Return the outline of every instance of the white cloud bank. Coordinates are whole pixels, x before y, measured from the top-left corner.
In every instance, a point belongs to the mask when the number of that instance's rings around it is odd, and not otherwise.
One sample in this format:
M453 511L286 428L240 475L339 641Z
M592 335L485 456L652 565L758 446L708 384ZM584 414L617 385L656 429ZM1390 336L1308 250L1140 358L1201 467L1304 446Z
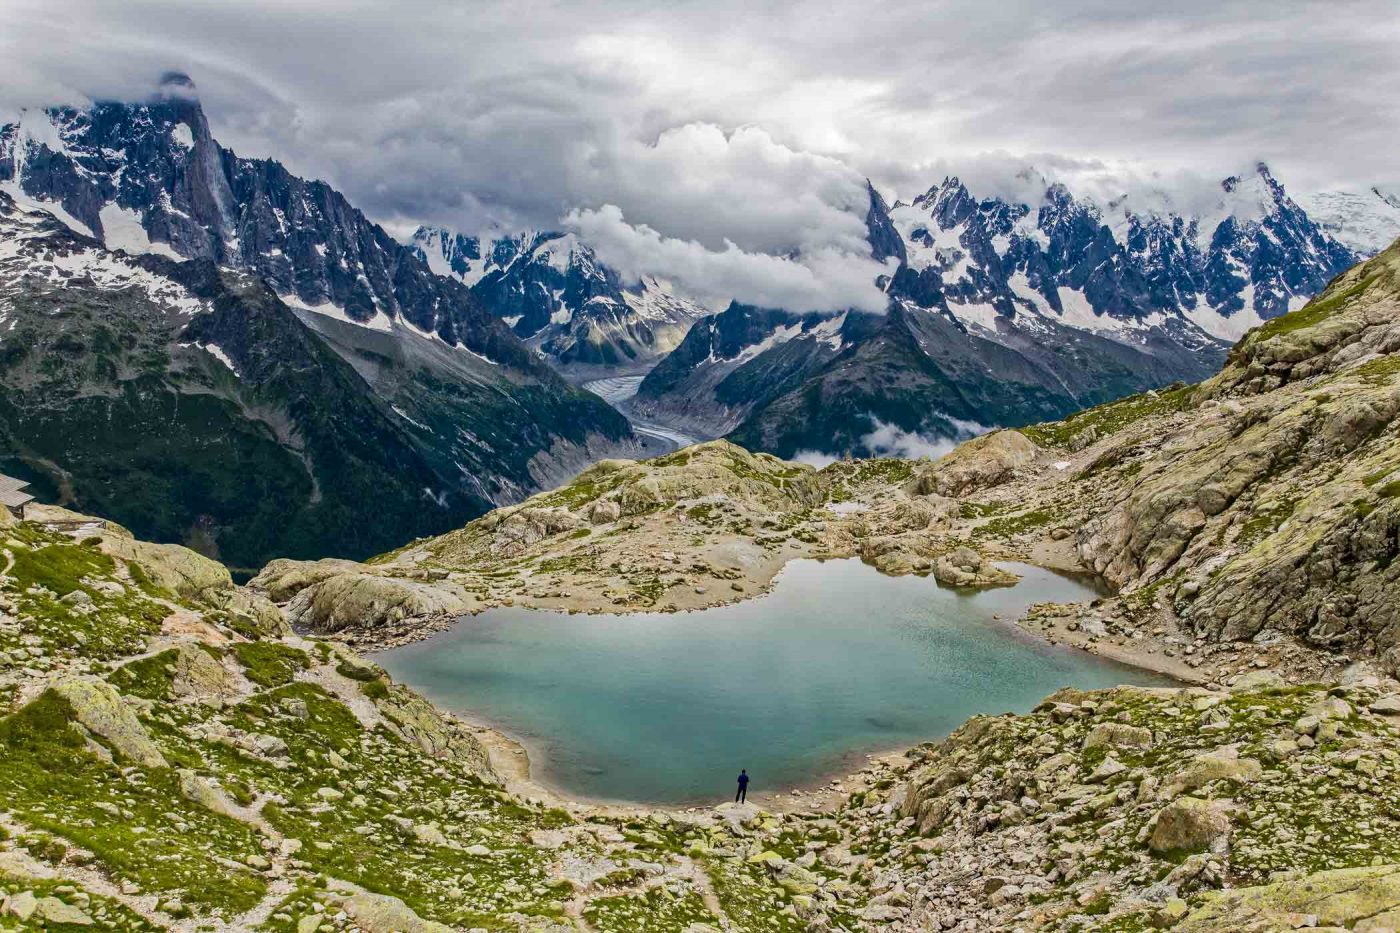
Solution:
M795 0L767 5L735 0L536 2L527 5L363 0L351 8L321 0L126 0L0 0L0 108L140 96L167 69L187 71L198 84L216 137L243 155L277 158L298 174L326 179L396 234L425 221L467 230L555 227L574 210L610 231L636 263L664 253L706 276L708 294L740 293L763 257L778 260L784 301L824 292L820 307L870 303L869 289L855 286L866 176L888 196L916 196L949 171L981 195L1018 187L1013 163L1029 160L1048 177L1082 177L1112 198L1119 188L1191 187L1206 197L1217 179L1263 159L1296 192L1334 187L1400 189L1400 23L1391 0L1323 4L1249 0L1035 0L915 2L904 0ZM614 206L633 233L608 218Z
M831 247L820 247L791 258L745 251L729 240L720 250L711 250L695 240L666 237L647 225L631 225L616 205L605 205L602 209L570 212L564 224L592 246L601 260L632 280L645 275L662 275L713 307L721 307L732 299L755 305L805 311L835 312L851 308L883 314L887 298L874 283L878 274L894 270L863 256Z

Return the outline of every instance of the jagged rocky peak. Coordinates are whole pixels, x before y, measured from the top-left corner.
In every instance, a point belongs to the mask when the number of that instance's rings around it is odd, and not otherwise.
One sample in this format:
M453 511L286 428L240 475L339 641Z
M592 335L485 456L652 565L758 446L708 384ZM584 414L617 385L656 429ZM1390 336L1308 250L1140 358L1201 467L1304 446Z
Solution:
M979 200L957 176L949 176L907 206L897 206L891 214L908 247L911 273L898 278L893 295L922 307L941 309L964 324L994 330L997 318L1026 318L1025 326L1034 331L1037 317L1141 342L1141 330L1165 327L1191 333L1180 337L1188 342L1233 341L1250 326L1299 306L1357 257L1353 251L1327 235L1287 193L1262 162L1252 172L1223 180L1216 206L1198 217L1181 210L1166 193L1126 194L1100 201L1076 196L1067 185L1023 173L1020 188L1044 181L1043 194L1035 203L992 197Z
M870 204L866 218L866 224L871 250L871 256L879 262L895 257L901 265L908 261L904 243L890 216L890 208L867 178L867 188Z
M649 277L629 283L573 234L557 231L527 231L493 237L469 235L439 227L424 227L415 232L412 247L436 273L452 276L468 286L488 310L567 373L587 377L644 371L679 344L693 322L709 313L706 308L674 292L668 283Z
M206 258L224 266L252 270L295 306L384 330L400 322L508 365L539 373L527 350L512 342L461 283L440 279L417 257L325 183L297 178L275 161L244 159L218 145L212 136L192 81L184 74L168 74L144 101L99 101L86 108L63 107L30 112L0 130L0 184L20 202L45 207L76 230L129 253L158 253L177 258Z

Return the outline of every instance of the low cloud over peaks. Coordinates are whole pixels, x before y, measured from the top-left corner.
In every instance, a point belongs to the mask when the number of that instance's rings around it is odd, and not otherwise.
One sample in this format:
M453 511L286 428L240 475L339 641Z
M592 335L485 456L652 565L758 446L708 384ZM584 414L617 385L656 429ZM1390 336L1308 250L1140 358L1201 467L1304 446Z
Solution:
M874 282L880 274L894 271L870 258L867 246L863 254L825 245L790 257L746 251L731 241L714 251L698 241L665 236L645 224L631 225L617 205L606 205L596 210L575 210L568 215L564 224L593 247L601 260L632 280L645 275L663 276L712 307L720 308L731 300L766 307L833 312L851 309L883 314L887 298Z
M869 307L878 303L862 238L866 176L889 197L913 198L947 173L958 174L981 196L1017 186L978 153L1022 153L1051 178L1070 171L1093 182L1095 164L1143 181L1133 191L1176 186L1213 197L1209 184L1262 157L1295 192L1330 187L1400 189L1400 63L1393 0L1281 4L1267 0L1103 3L1099 0L915 3L898 0L798 0L778 5L719 0L646 5L624 0L533 3L526 14L509 5L364 1L351 14L313 0L193 4L171 0L64 0L6 0L0 47L0 108L141 96L164 71L183 70L197 81L215 136L244 156L277 158L299 174L326 179L394 232L431 222L464 230L585 227L600 237L599 250L713 296L760 296L816 307ZM759 288L755 277L770 273L781 283ZM665 258L681 270L655 268Z

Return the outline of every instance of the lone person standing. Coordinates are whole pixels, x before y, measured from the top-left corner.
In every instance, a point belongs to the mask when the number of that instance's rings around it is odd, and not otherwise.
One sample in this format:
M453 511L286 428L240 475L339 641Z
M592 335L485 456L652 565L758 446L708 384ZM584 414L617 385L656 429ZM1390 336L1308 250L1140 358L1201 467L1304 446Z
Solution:
M750 779L745 769L741 769L741 772L737 779L737 789L735 798L735 802L746 802L746 793L748 784Z

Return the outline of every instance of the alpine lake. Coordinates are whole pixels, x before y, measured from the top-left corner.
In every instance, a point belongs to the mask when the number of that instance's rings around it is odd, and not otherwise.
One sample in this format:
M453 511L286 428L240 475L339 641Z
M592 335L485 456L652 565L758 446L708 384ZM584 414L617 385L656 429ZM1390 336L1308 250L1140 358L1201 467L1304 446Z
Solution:
M930 578L885 576L856 560L797 560L785 566L769 595L699 612L592 615L504 607L462 618L452 630L375 656L376 662L444 708L496 727L522 743L530 754L532 778L572 798L668 805L713 803L730 797L740 767L752 774L751 792L785 792L861 766L865 755L944 737L973 715L1028 711L1056 689L1173 683L1168 678L1067 647L1053 646L1024 632L1014 622L1032 603L1081 601L1098 595L1085 583L1034 566L1006 564L1023 578L1014 586L971 592L941 587Z

